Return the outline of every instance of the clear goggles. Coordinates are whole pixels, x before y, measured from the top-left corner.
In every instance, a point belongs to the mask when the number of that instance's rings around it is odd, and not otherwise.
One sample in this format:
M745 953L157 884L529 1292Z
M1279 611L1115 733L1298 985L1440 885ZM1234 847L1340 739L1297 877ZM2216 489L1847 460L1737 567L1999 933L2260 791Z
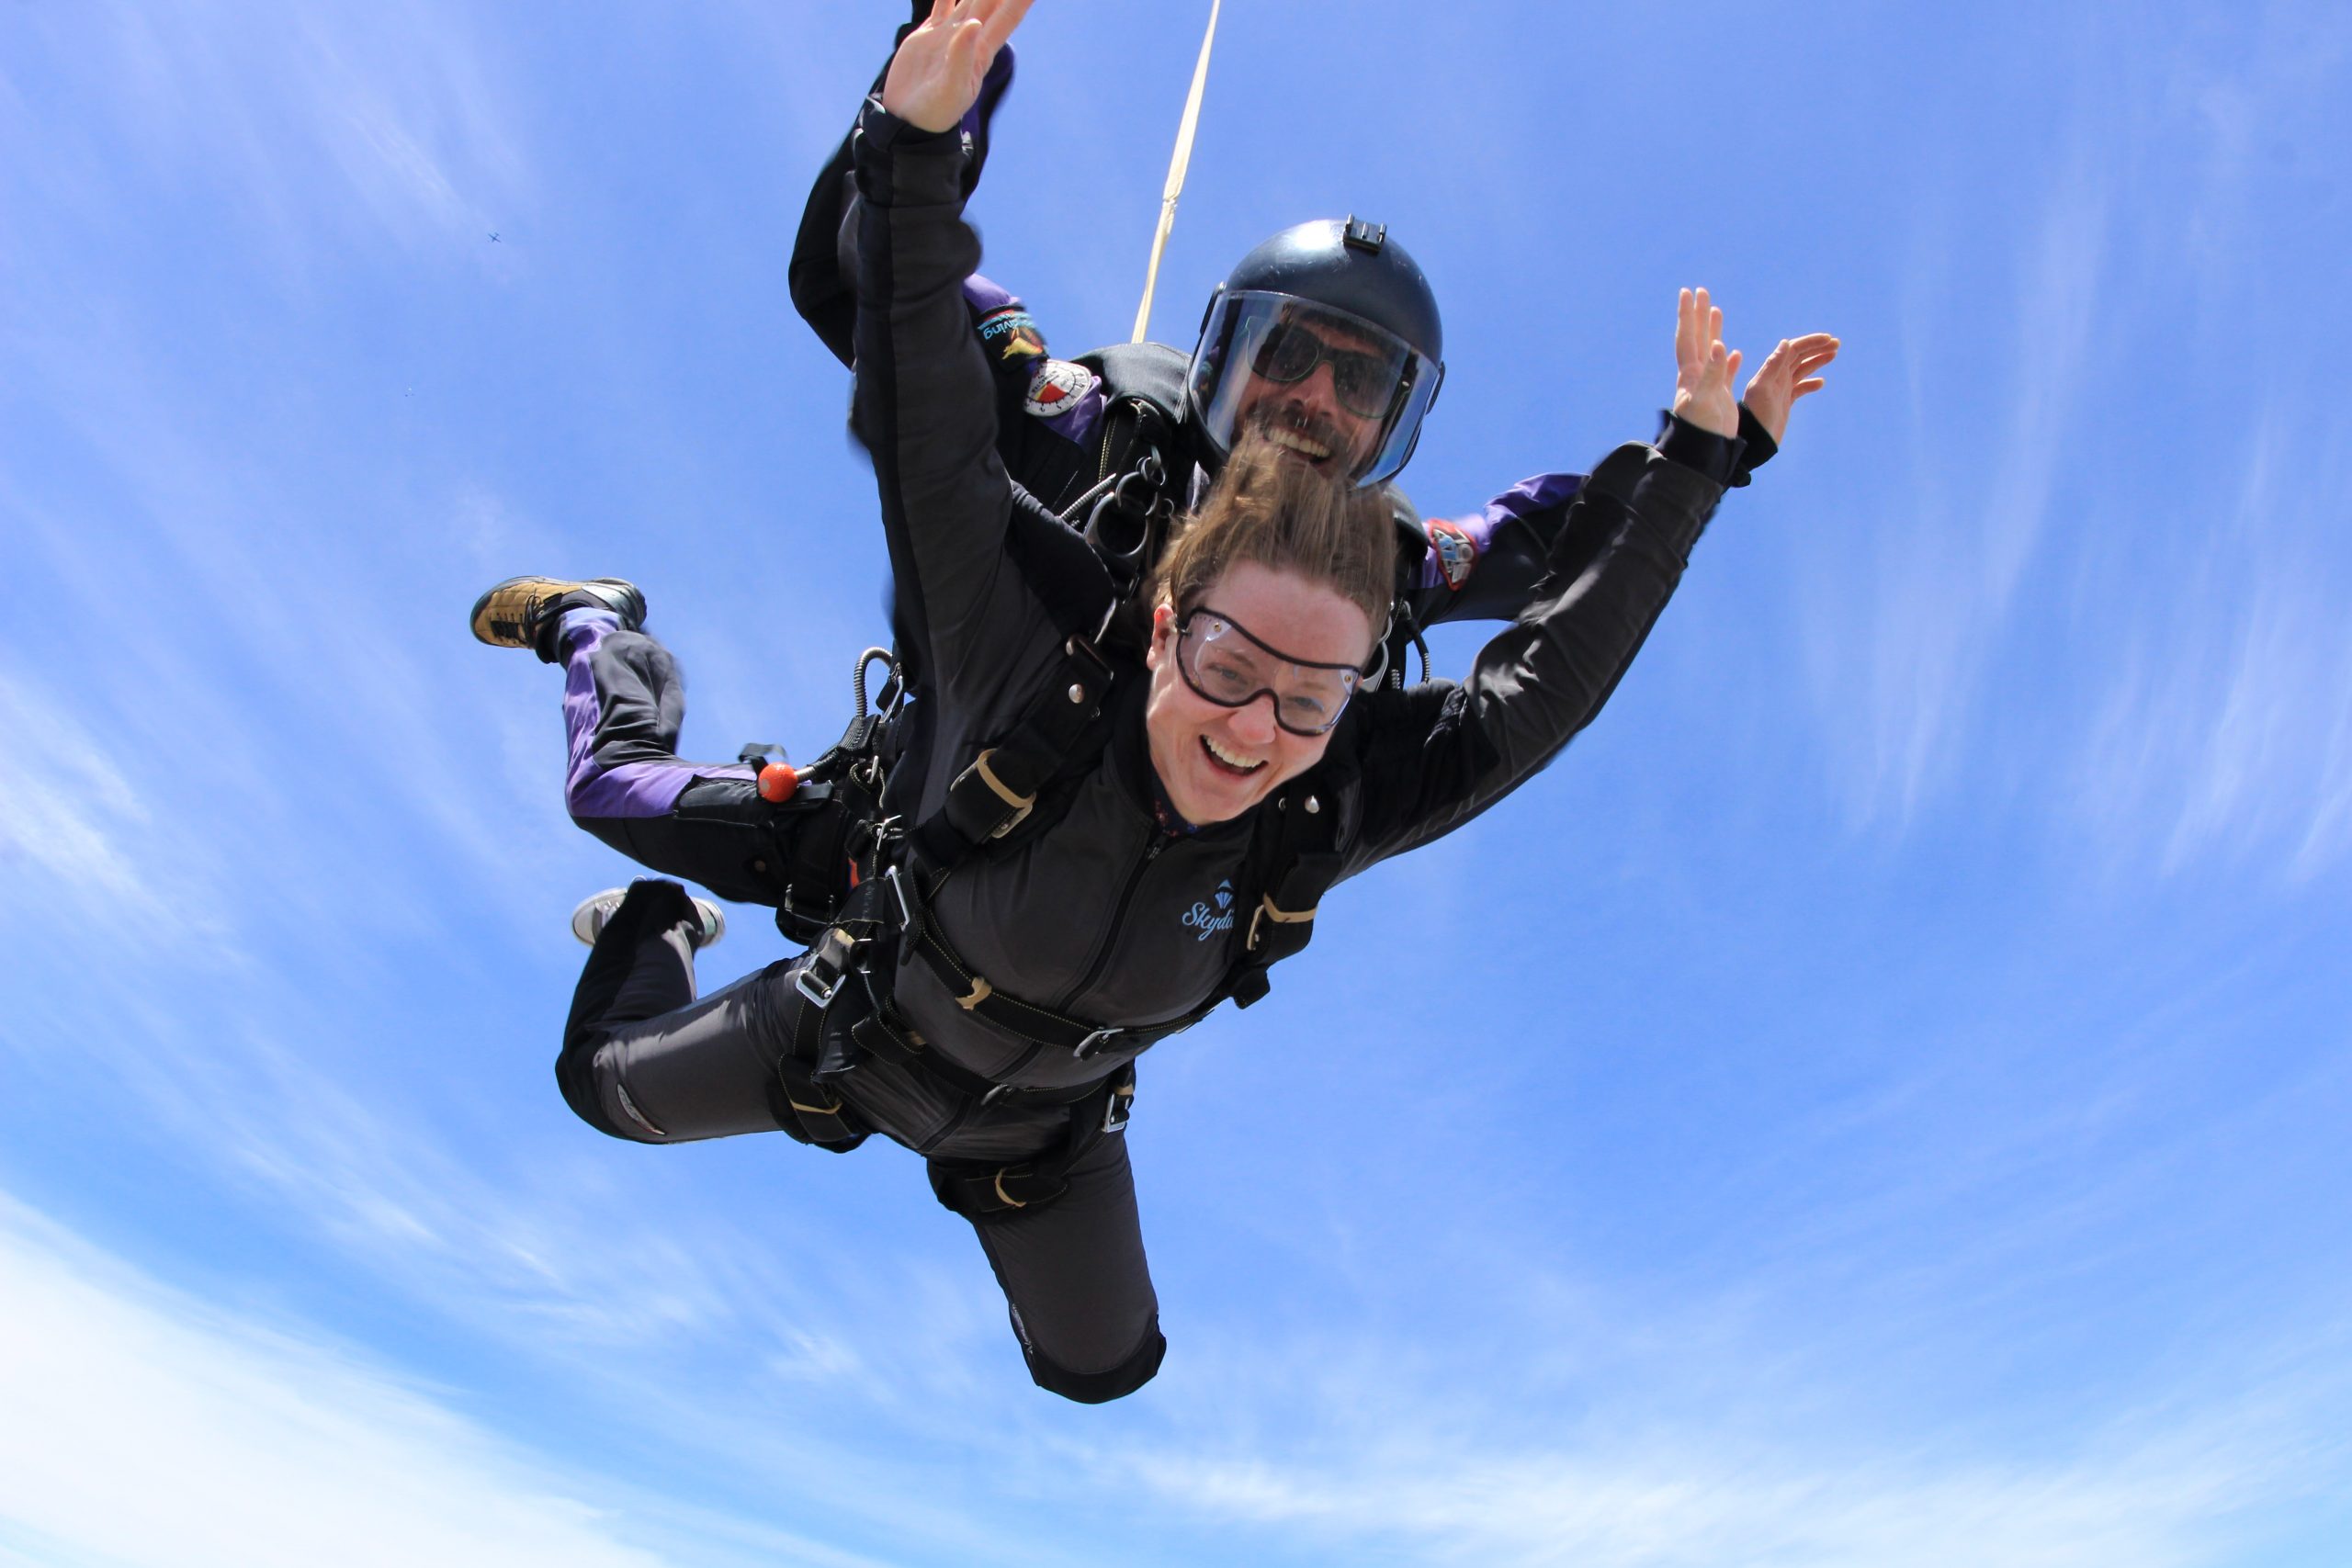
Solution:
M1285 426L1343 457L1349 475L1360 485L1386 479L1403 467L1442 379L1442 367L1385 330L1364 319L1289 295L1248 290L1222 292L1213 302L1189 370L1189 396L1203 430L1221 452L1230 452L1245 419L1288 416ZM1311 390L1286 397L1283 388L1307 389L1327 369L1334 412L1318 412Z
M1355 665L1310 663L1291 659L1268 647L1230 617L1204 606L1187 614L1178 632L1176 663L1187 685L1202 698L1223 707L1238 708L1271 694L1275 722L1283 731L1313 739L1329 733L1364 676Z

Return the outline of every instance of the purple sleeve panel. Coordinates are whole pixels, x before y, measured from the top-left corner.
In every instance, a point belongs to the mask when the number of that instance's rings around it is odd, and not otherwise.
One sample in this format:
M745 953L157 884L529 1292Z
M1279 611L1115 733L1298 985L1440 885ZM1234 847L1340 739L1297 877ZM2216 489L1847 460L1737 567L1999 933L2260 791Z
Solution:
M1036 422L1043 433L1080 446L1088 445L1103 412L1105 397L1101 378L1070 362L1051 359L1044 332L1020 297L977 272L965 278L962 290L985 353L999 381L1024 398L1022 412Z
M566 685L564 702L568 754L566 797L568 810L575 818L657 818L668 815L687 785L696 779L715 777L752 778L752 770L743 764L693 764L672 759L628 761L605 769L594 761L600 746L616 739L607 730L605 705L594 681L594 654L606 637L618 629L618 619L606 612L577 609L566 612L561 633L565 653Z
M1019 298L984 276L975 273L967 277L963 286L966 299L977 317L1001 310L1025 310Z
M1087 445L1102 414L1106 399L1100 380L1066 410L1048 416L1035 416L1044 430L1059 438L1081 446Z
M1416 586L1426 589L1463 590L1480 562L1494 553L1499 534L1515 525L1538 525L1544 514L1556 515L1581 487L1583 476L1571 474L1544 474L1523 480L1490 501L1480 513L1450 519L1427 518L1423 525L1431 547L1421 562ZM1537 526L1544 545L1553 530ZM1532 553L1539 560L1544 552L1540 545Z

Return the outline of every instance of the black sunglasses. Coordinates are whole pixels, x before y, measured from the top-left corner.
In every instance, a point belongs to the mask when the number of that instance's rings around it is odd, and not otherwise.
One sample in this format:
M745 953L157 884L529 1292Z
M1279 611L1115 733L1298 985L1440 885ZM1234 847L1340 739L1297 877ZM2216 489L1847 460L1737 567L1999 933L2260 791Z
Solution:
M1314 332L1294 322L1278 322L1255 350L1250 367L1257 376L1283 385L1297 384L1311 376L1318 363L1330 365L1334 389L1342 407L1360 417L1375 420L1385 415L1401 382L1396 355L1385 355L1340 347Z

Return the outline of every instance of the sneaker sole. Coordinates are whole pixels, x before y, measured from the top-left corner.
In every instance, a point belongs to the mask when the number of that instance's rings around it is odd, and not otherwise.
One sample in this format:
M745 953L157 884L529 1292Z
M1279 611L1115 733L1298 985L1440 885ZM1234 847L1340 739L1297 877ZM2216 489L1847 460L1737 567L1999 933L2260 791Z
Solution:
M626 889L615 888L588 897L576 907L570 920L572 933L582 945L594 946L604 927L626 897ZM703 932L695 944L696 952L712 946L726 935L727 923L722 908L709 900L695 897L691 901L702 921Z
M641 626L647 610L642 592L623 579L557 580L527 575L506 579L480 595L469 613L469 626L478 640L489 646L522 649L533 648L533 612L542 603L573 592L602 589L612 609L631 629Z

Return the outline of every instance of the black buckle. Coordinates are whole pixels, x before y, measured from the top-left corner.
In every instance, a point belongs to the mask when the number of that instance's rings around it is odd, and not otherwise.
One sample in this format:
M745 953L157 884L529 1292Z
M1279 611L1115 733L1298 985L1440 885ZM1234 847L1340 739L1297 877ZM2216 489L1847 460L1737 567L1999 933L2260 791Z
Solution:
M1101 689L1107 690L1114 673L1113 666L1089 638L1073 635L1066 640L1064 651L1067 659L1081 660L1090 667L1091 676L1101 683Z

